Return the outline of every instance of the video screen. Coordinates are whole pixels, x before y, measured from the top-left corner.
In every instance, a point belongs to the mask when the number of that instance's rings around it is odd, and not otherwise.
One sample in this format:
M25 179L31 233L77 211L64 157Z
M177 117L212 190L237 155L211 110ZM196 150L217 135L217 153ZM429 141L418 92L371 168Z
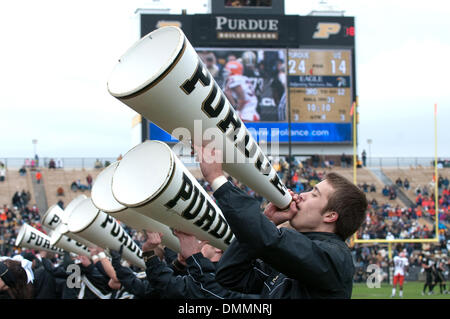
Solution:
M224 0L224 3L225 7L234 7L241 8L249 7L258 8L260 7L265 8L263 7L268 8L272 7L272 0Z
M286 122L287 118L286 87L287 83L286 68L286 50L282 49L232 49L210 48L196 48L197 52L213 77L244 122Z

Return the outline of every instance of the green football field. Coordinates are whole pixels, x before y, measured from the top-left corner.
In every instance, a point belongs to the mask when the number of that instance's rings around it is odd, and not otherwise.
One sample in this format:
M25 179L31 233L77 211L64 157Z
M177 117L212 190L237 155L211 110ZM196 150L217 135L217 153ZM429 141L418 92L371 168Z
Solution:
M352 299L391 299L392 286L388 284L383 283L380 288L368 288L365 283L354 283L353 288ZM405 282L403 289L403 299L450 299L450 294L440 294L439 286L435 286L433 290L434 294L422 296L422 290L425 282L417 281L419 282ZM400 299L398 292L399 289L397 285L397 291L396 296L392 299ZM448 281L447 283L447 290L450 289ZM428 293L428 287L427 290Z

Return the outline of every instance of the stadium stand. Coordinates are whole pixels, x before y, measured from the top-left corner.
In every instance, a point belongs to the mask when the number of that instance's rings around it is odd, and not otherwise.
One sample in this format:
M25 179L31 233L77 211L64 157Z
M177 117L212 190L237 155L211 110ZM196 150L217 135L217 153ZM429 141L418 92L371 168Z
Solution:
M48 206L59 203L57 201L62 200L65 206L69 203L76 197L81 194L83 194L90 197L90 189L76 188L71 187L73 183L79 180L82 185L87 187L88 184L86 179L88 175L91 175L94 181L97 176L101 171L97 169L87 170L83 169L79 170L73 169L49 169L45 168L41 170L43 175L43 184L44 182ZM58 190L61 187L63 191L63 195L58 195Z
M434 168L430 167L425 168L421 167L414 168L413 166L408 169L402 168L383 168L383 172L394 182L399 178L403 181L407 178L409 180L410 186L409 190L403 190L411 200L415 202L417 196L415 192L418 187L422 188L427 185L429 191L433 193L434 189L433 177L435 172ZM442 168L438 170L438 175L441 176L446 177L450 176L450 168Z
M398 197L394 199L390 199L381 193L382 188L385 186L375 174L366 168L358 168L356 176L357 185L362 185L365 183L370 186L370 185L374 184L376 188L376 192L367 192L366 196L369 201L375 199L378 203L382 203L386 202L393 206L400 205L398 206L403 206L404 204ZM348 168L334 167L333 171L345 177L351 181L353 181L353 168Z
M0 182L0 205L12 205L12 199L16 191L29 191L31 195L29 205L35 205L36 201L32 185L31 175L29 169L26 170L26 174L23 176L21 176L18 170L6 169L5 180L6 181Z

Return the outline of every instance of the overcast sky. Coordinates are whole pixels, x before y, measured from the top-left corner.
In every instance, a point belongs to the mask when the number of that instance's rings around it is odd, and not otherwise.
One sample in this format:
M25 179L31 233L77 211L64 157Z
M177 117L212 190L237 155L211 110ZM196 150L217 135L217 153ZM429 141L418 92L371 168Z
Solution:
M127 152L131 145L131 120L135 112L108 94L106 83L117 60L138 38L135 9L153 1L121 0L80 0L76 1L56 0L0 1L0 115L0 158L33 156L33 139L38 139L37 152L40 157L116 157ZM450 8L445 1L396 1L380 0L374 1L343 0L327 2L356 20L356 53L357 87L360 109L359 141L358 154L365 148L368 152L367 139L372 139L371 156L417 157L434 157L434 103L438 103L438 154L442 157L450 157L450 142L448 128L450 117L450 91L449 87L450 65ZM305 15L318 6L319 1L286 0L286 14ZM161 1L176 9L171 13L178 14L183 5L189 3L188 14L204 13L206 0L190 1Z

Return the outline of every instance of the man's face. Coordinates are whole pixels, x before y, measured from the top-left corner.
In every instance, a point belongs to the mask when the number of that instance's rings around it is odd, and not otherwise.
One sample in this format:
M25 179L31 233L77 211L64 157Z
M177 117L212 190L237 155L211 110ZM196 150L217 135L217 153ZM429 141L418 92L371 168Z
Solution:
M303 232L316 231L317 227L321 225L323 221L322 211L326 207L329 198L334 191L331 185L325 180L316 185L311 191L299 194L299 198L297 202L297 212L290 221L291 226L298 231Z

